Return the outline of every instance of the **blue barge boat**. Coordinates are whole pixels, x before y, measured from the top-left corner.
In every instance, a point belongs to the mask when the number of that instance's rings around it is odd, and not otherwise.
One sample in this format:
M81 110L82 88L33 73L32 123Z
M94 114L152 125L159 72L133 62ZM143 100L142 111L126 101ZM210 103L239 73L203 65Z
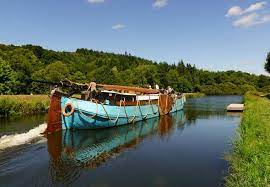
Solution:
M110 85L94 84L94 89L91 88L91 82L86 92L81 93L81 98L70 97L56 89L52 94L47 123L47 132L50 133L64 129L94 129L107 128L125 125L171 113L182 110L185 102L185 96L182 94L172 93L168 93L158 90L133 87L120 86Z

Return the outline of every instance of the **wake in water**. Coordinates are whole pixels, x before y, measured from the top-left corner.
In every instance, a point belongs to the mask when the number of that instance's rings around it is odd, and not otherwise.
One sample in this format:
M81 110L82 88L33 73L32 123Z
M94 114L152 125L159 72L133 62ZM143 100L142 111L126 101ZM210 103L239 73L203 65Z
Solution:
M42 124L32 129L25 133L10 135L5 135L0 138L0 151L10 147L16 146L28 143L37 138L41 136L40 133L43 133L46 129L47 124Z

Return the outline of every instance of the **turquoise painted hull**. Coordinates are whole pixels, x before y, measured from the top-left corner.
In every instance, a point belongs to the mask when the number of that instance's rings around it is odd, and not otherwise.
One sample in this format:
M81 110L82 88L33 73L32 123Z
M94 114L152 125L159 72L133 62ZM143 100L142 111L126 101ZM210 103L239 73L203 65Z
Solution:
M71 103L74 107L74 113L70 116L66 116L62 115L62 129L92 129L107 128L125 125L126 124L134 123L140 121L160 116L158 105L154 104L138 106L115 106L103 104L97 104L93 102L81 100L74 98L61 97L61 108L63 109L67 103ZM185 99L184 97L176 100L175 104L172 108L171 113L177 111L182 110L184 105Z

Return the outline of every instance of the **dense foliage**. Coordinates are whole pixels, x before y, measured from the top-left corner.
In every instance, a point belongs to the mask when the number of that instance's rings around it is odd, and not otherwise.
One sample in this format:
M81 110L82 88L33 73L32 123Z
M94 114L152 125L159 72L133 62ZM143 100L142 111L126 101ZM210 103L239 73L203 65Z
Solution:
M67 78L74 81L83 82L95 81L100 83L126 85L133 85L140 86L159 84L160 88L165 88L170 85L176 90L182 92L202 92L208 94L242 94L249 90L256 90L265 89L269 90L270 78L263 75L258 76L251 74L237 71L217 72L212 72L198 69L194 66L190 64L186 64L182 61L176 64L168 64L164 62L158 63L128 54L117 54L100 52L86 49L79 49L74 52L60 52L44 49L39 46L27 45L23 46L5 45L0 45L0 94L15 94L46 93L48 90L48 86L30 82L30 79L40 80L57 81Z
M270 53L268 53L265 66L265 70L270 73Z
M16 79L15 78L15 74L13 70L10 66L6 61L3 61L0 57L0 93L4 94L8 94L12 93L11 89L13 84L14 84Z

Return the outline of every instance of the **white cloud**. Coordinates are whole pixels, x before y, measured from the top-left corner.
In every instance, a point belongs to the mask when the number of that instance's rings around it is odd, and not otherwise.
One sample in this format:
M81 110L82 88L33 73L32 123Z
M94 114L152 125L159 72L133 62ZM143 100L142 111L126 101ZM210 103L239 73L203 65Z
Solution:
M161 8L165 7L168 3L168 0L155 0L154 4L153 2L153 7L156 8Z
M106 1L104 0L88 0L89 3L93 4L104 3Z
M117 25L113 25L112 28L114 30L120 30L125 28L126 26L122 24L115 24Z
M244 16L239 19L238 18L235 22L234 20L233 24L236 28L237 27L245 28L255 25L258 19L259 15L257 13L253 13L251 14L250 14L246 16Z
M246 13L250 13L258 10L264 9L266 7L267 3L266 1L261 1L263 2L258 2L250 5L248 8L244 9L240 8L242 7L236 6L235 6L229 9L226 15L226 17L231 17L238 16L242 15Z
M270 22L270 14L266 14L266 12L258 11L263 9L266 7L267 3L266 1L262 1L250 5L248 8L244 9L238 6L235 6L229 9L226 15L226 17L230 17L234 18L233 25L233 26L241 28L247 28L253 26Z
M251 4L244 12L246 13L255 11L265 8L265 7L267 4L267 2L265 1L261 1L263 2L254 3L256 4Z
M227 13L226 16L227 17L231 17L241 15L243 13L243 9L242 8L238 6L233 6L235 7L230 8Z
M256 13L251 13L251 14L244 16L240 18L233 22L233 26L242 28L246 28L257 25L263 24L269 22L270 22L270 14L268 15L260 15Z

